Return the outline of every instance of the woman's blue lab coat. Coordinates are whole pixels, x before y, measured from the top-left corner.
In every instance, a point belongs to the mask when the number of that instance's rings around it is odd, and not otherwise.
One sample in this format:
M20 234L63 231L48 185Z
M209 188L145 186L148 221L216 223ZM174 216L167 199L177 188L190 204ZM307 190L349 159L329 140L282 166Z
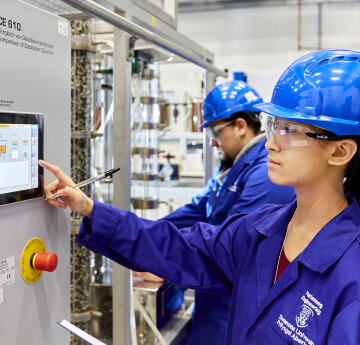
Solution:
M131 269L148 271L183 286L214 294L231 295L226 345L300 344L309 345L359 345L360 338L360 208L352 196L350 206L324 226L304 251L288 266L274 286L273 283L278 256L283 242L287 226L296 208L296 201L286 206L268 205L246 216L239 215L231 217L223 224L217 227L204 223L198 223L191 228L178 229L168 221L151 221L139 218L135 215L95 201L91 219L84 218L78 237L79 242L95 252L106 256Z
M220 186L217 178L221 165L209 180L202 194L196 196L189 203L173 212L163 219L171 221L179 229L191 226L198 222L206 222L213 225L221 225L228 216L241 213L246 213L254 211L266 204L287 204L295 199L295 192L293 188L276 185L269 180L268 175L267 159L268 151L265 147L265 139L244 155L233 165ZM230 297L213 295L196 290L195 295L195 309L192 320L191 332L187 336L186 345L201 345L205 344L218 345L224 345L230 301Z

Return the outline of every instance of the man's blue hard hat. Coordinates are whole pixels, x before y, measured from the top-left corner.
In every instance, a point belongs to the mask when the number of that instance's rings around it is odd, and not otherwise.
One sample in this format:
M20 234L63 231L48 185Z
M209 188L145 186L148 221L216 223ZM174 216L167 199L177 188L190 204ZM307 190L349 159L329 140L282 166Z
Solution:
M360 135L360 52L340 49L331 49L314 52L306 55L297 60L286 69L275 86L271 102L256 105L257 109L274 116L320 127L341 136L348 135Z
M203 102L202 111L202 115L204 122L200 128L206 128L211 123L220 119L225 119L238 112L243 111L260 112L252 106L263 101L259 95L253 88L243 81L228 81L213 88L208 94Z

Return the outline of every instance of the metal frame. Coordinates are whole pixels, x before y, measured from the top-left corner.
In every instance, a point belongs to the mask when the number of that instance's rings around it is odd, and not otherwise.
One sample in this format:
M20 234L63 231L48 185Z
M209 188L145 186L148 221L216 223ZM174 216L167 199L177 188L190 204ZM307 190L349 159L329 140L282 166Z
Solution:
M205 129L204 131L203 129L203 145L204 167L204 185L206 185L208 180L210 179L213 173L213 150L209 143L208 136L207 138L206 131L209 129ZM207 71L205 75L205 87L206 95L215 85L215 79L216 79L214 74Z
M131 75L131 54L130 43L131 35L153 43L207 70L206 85L206 91L210 90L214 84L216 75L227 77L227 73L213 66L214 55L175 30L173 23L165 22L160 19L166 17L165 11L162 15L155 15L153 9L145 2L141 0L109 0L107 4L111 3L110 9L100 5L91 0L61 0L86 13L101 19L115 27L114 32L114 96L113 135L113 144L114 166L121 166L123 172L114 177L114 190L113 205L126 210L130 210L131 160L131 136L130 125L131 95L130 91ZM113 268L113 345L131 345L130 336L131 332L130 323L131 315L130 311L131 281L130 271L114 263ZM206 178L212 171L212 154L206 141L205 146Z
M169 41L169 37L165 38L143 27L98 4L91 0L62 0L70 5L113 25L117 28L129 33L137 37L153 43L209 71L219 76L227 78L227 72L220 70L207 61L214 61L207 58L208 52L203 48L200 50L192 48L196 45L194 42L179 34L178 40ZM152 17L148 25L155 27L154 22L156 23L156 18L150 14L147 14ZM169 34L169 32L163 31L160 26L159 28L161 32ZM159 19L158 27L162 23ZM176 30L171 33L175 36Z
M159 12L159 7L147 0L132 0L133 3L143 8L146 12L150 13L158 18L163 22L166 23L176 30L177 28L177 11L175 10L174 16L172 16L166 12L162 11Z
M225 0L215 0L211 1L201 0L191 0L187 1L183 0L178 2L178 13L190 13L208 11L230 10L230 9L262 7L287 6L296 6L298 1L299 0ZM341 4L357 3L359 0L304 0L304 5L313 5L320 4L324 5Z
M130 210L131 161L131 133L130 129L131 103L131 90L130 86L131 74L131 63L127 58L127 50L123 48L128 46L130 37L125 32L115 28L114 33L114 72L114 102L113 125L113 146L114 166L121 166L122 173L117 176L114 175L114 186L113 205L125 210ZM127 345L131 343L130 338L130 310L131 282L130 271L119 265L114 263L113 266L113 345Z

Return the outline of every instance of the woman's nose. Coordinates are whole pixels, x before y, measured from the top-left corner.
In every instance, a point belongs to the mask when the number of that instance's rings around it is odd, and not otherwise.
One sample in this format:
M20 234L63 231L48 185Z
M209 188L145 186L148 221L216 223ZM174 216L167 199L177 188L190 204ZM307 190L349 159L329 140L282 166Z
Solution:
M270 151L279 151L280 149L280 148L276 140L275 135L274 135L267 139L267 140L265 144L265 148Z

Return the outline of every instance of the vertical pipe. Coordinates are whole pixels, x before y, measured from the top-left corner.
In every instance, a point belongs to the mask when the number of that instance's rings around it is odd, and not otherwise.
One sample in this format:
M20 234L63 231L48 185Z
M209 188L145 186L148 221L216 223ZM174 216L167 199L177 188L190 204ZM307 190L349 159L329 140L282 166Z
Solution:
M209 180L213 173L213 150L209 143L208 138L207 140L206 131L209 129L204 129L203 132L203 143L204 177L204 184L205 186L208 180ZM213 73L206 71L205 74L205 90L206 94L215 86L215 76ZM204 99L206 95L202 95Z
M322 5L320 2L318 5L318 49L321 50L322 48Z
M301 25L302 27L301 18L301 0L298 0L298 50L301 50L301 45L302 47L301 40Z
M114 175L114 189L113 206L126 210L130 209L131 160L131 119L130 115L131 109L131 63L128 59L129 35L119 29L114 28L114 101L113 128L113 143L114 165L121 167L122 173ZM130 285L130 271L114 263L113 268L113 345L130 345L130 298L131 294Z

